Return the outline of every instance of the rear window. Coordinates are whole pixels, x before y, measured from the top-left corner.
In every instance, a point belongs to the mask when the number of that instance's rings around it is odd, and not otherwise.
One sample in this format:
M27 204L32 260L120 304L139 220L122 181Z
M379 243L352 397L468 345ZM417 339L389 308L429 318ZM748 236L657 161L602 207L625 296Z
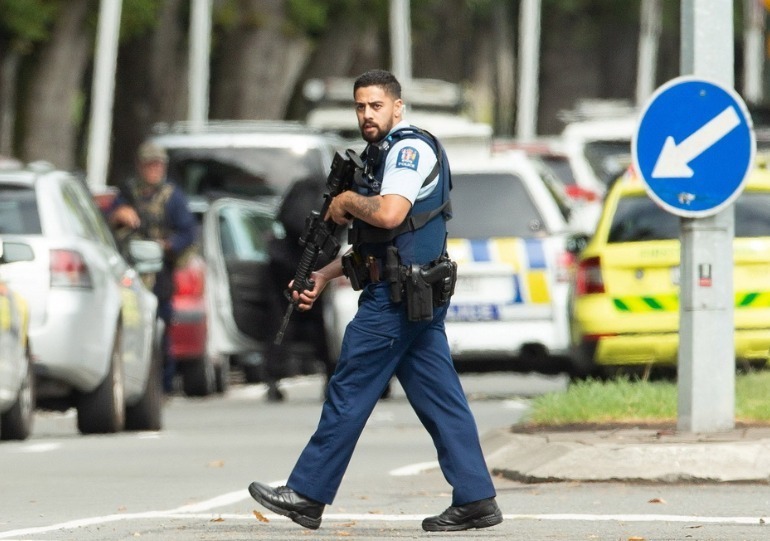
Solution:
M546 235L547 233L542 216L532 200L522 181L518 176L507 174L452 174L453 188L451 195L453 218L446 223L451 238L471 238L479 239L495 237L521 237L526 238Z
M678 239L680 235L680 218L662 209L647 196L622 197L612 221L608 239L609 243ZM745 192L735 202L735 237L770 237L770 215L767 211L770 206L770 194L762 192Z
M225 195L245 197L274 196L281 196L295 180L309 178L317 178L321 182L325 181L326 174L322 152L318 149L262 148L197 148L193 149L169 149L169 174L188 195L215 197Z
M41 234L42 232L34 190L29 188L18 187L3 187L0 191L0 234Z

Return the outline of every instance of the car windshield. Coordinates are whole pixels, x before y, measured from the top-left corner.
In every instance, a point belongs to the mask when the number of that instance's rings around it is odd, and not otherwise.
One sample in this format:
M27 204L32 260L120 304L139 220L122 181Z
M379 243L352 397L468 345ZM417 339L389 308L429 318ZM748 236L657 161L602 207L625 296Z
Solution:
M680 235L680 221L679 217L662 209L646 195L621 198L614 216L608 238L608 243L635 242L644 241L678 239ZM735 202L735 237L761 237L770 236L770 214L766 210L770 204L770 193L760 192L745 192Z
M169 149L169 175L191 196L215 196L226 195L248 197L271 196L281 196L294 181L306 178L314 178L325 179L326 173L322 153L319 149L265 148L251 148L219 148Z
M0 189L0 234L41 234L42 230L34 190L30 188L5 186Z
M631 148L629 140L598 140L596 141L590 141L585 144L584 153L597 178L605 184L607 184L614 180L623 171L627 168L631 161Z
M546 235L548 233L541 215L519 177L509 174L498 173L452 174L453 188L451 195L453 218L446 223L451 238L463 238L480 239L496 237L520 237L527 238Z

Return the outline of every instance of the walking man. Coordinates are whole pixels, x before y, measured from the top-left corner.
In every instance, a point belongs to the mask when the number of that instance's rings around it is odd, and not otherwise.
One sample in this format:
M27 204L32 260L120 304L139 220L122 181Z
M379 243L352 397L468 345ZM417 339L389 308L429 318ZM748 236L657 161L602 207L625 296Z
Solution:
M330 382L318 427L299 458L285 486L274 488L256 481L248 487L253 498L267 508L311 530L320 527L324 506L332 503L363 428L393 374L398 378L415 412L432 437L443 474L453 489L451 506L438 515L425 518L421 526L427 531L455 531L493 526L503 519L495 500L495 490L482 453L476 426L451 358L444 323L451 291L446 281L428 286L429 292L411 279L405 288L404 275L451 264L446 255L446 221L452 215L449 204L450 170L443 148L431 134L404 122L400 83L390 72L377 70L364 73L354 83L355 110L362 136L368 145L362 156L367 168L352 190L343 192L331 201L327 217L339 224L352 224L349 238L353 251L313 273L314 290L295 294L299 310L309 310L330 280L345 274L353 286L362 288L358 311L346 330L337 368Z

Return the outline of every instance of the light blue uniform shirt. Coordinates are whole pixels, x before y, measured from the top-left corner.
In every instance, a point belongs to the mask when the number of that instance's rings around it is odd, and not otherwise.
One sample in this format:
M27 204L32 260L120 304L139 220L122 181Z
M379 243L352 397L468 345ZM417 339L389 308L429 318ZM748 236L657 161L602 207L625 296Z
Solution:
M423 140L413 137L398 140L388 152L384 169L383 180L380 195L398 194L407 199L413 205L415 201L424 198L434 189L439 179L439 174L426 187L421 187L423 183L435 166L437 159L433 149ZM402 120L390 133L411 125L406 120Z

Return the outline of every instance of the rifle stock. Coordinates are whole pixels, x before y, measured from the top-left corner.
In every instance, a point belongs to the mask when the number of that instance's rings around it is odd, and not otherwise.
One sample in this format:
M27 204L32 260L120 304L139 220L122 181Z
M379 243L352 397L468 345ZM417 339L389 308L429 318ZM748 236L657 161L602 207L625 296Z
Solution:
M321 253L331 259L336 256L340 248L340 243L337 237L339 225L332 220L323 220L327 212L332 199L344 191L350 189L356 174L362 174L364 166L359 156L349 148L345 153L337 152L334 157L326 183L328 192L324 194L324 201L320 211L312 211L306 219L305 229L299 241L304 248L291 285L284 293L289 302L274 342L277 346L281 344L292 313L297 304L293 297L295 291L299 293L306 290L312 290L315 284L311 277Z

